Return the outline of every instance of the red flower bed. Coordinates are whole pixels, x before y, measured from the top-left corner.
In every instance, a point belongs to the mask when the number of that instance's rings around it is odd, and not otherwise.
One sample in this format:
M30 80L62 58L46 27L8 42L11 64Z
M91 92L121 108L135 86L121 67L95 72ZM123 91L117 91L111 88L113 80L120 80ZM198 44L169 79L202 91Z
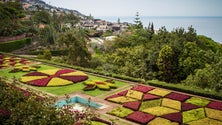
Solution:
M21 81L31 85L40 86L55 86L66 85L68 84L80 82L85 80L88 79L88 76L82 72L70 69L54 69L50 70L46 70L37 72L32 72L25 75L21 78ZM41 78L40 76L42 76L45 78ZM37 77L35 76L39 76L40 77Z
M168 95L166 97L171 99L181 101L182 102L188 99L189 97L190 99L190 96L178 93L173 92Z
M92 84L88 84L90 85L86 85L86 88L85 86L83 90L85 91L94 90L96 87L96 85Z
M30 85L43 86L47 86L48 82L52 79L52 77L48 77L48 78L39 79L35 80L29 82Z
M188 103L182 103L182 108L181 106L182 111L185 111L193 109L199 108L199 106Z
M182 123L182 116L181 112L176 113L168 114L161 116L162 117L171 121L176 122Z
M141 103L140 101L133 101L135 102L130 102L124 103L123 107L125 107L131 109L135 111L138 111L139 107L140 107Z
M118 95L125 96L127 94L128 90L124 90L126 91L119 92Z
M104 99L106 100L112 98L120 97L122 95L115 94L110 96L109 96Z
M149 114L144 113L139 111L136 111L126 117L126 119L139 123L143 125L145 125L154 118L154 116Z
M32 72L24 75L25 76L50 76L46 74L45 73L37 72L36 72Z
M161 98L158 96L147 93L148 94L144 94L143 99L143 101L157 99Z
M210 108L220 110L222 110L222 102L212 101L213 102L209 103L207 107Z
M132 90L136 90L141 92L146 93L151 90L155 88L146 86L141 85L137 85L139 86L134 86L132 89Z

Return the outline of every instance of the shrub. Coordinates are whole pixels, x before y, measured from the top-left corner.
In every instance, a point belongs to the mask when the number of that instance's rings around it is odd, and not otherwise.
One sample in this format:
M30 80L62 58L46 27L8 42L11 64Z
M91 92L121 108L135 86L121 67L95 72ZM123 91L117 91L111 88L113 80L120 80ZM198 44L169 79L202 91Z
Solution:
M111 110L113 111L108 112L108 114L111 114L119 117L124 118L135 111L132 110L127 108L121 107L116 107L118 108Z
M143 112L151 114L157 116L161 116L166 114L175 113L179 111L177 110L165 107L158 106L156 107L148 108L141 111Z
M154 116L149 114L144 113L139 111L135 111L137 112L134 112L126 117L126 119L137 122L138 123L145 125L146 124L154 118Z
M166 97L171 99L181 101L182 102L188 99L189 98L191 97L188 95L177 93L173 92L168 95Z
M148 86L138 85L139 86L134 86L132 89L132 90L136 90L141 92L146 93L151 90L155 88L149 86L148 88Z
M136 111L138 110L141 104L141 102L139 101L135 101L133 102L128 102L123 104L123 107L125 107L133 110Z
M31 40L30 38L27 38L23 39L14 41L4 42L0 42L0 51L5 52L11 52L18 49L25 47L25 45L29 44Z
M197 97L193 97L189 99L185 102L188 103L189 103L202 107L206 106L210 101L202 98Z
M178 113L165 114L167 115L160 116L171 121L176 122L182 123L182 113L180 112L176 112Z
M182 103L181 110L183 111L187 111L188 110L200 108L199 106L188 103Z
M182 113L183 117L183 123L187 123L192 121L201 119L206 117L205 114L204 109L203 108L199 108L197 109L186 111Z

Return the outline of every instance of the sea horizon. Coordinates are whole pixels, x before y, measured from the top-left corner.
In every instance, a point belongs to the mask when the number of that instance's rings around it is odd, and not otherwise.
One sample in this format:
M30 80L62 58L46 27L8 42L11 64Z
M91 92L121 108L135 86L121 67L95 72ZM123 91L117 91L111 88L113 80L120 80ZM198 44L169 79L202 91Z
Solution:
M162 27L164 26L168 31L172 31L177 28L183 28L186 30L191 26L195 29L198 35L203 35L208 37L214 40L215 42L222 43L222 16L140 16L140 19L143 24L144 27L146 27L150 24L148 23L153 23L154 25L154 29L157 30ZM120 19L120 22L126 22L134 24L135 16L96 16L95 19L100 19L105 20L111 22L117 22L118 19Z

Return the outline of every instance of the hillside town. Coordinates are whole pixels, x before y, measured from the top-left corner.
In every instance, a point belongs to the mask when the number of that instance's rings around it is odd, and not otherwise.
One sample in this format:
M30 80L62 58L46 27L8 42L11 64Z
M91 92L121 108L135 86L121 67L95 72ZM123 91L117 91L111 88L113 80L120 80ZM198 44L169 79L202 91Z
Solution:
M120 33L122 31L126 30L129 25L133 25L127 22L122 23L117 21L118 22L110 22L100 19L95 19L91 16L86 16L75 10L73 10L57 7L53 6L48 4L43 1L39 0L21 0L24 10L33 11L37 11L41 8L48 11L51 15L54 13L58 14L56 15L72 14L70 13L74 14L80 18L80 22L76 25L82 28L93 29L94 29L97 31L102 32L111 31L115 33L116 34ZM69 27L69 24L63 24L65 25ZM28 15L26 15L26 17L31 17Z

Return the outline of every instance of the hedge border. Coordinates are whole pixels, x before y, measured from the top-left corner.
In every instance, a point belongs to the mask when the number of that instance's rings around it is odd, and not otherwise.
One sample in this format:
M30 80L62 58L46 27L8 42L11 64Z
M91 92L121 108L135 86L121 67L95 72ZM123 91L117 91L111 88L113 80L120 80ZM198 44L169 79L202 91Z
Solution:
M3 42L0 43L0 51L5 52L11 52L18 49L22 48L26 45L30 44L32 41L32 39L30 38L26 38L22 39L13 41Z

